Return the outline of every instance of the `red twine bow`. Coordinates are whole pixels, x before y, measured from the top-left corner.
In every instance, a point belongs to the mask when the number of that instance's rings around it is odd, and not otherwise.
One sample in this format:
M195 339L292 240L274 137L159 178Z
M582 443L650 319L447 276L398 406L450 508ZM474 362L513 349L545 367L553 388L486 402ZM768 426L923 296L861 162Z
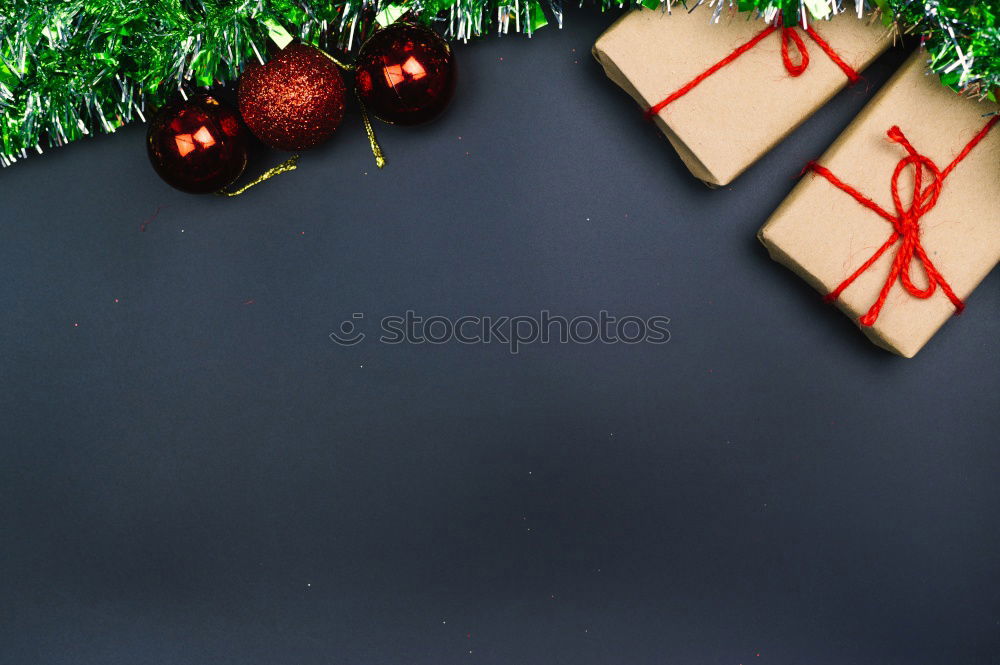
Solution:
M702 82L752 49L770 34L780 29L782 42L781 51L784 67L790 76L797 77L807 70L809 63L809 55L804 40L794 27L778 27L770 25L750 40L737 48L727 56L696 77L679 89L645 111L646 118L651 118L659 113L665 107L687 94ZM810 26L803 29L807 34L845 74L851 83L860 81L860 75L838 55L826 41ZM799 60L797 64L793 61L790 49L793 44L799 55Z
M958 315L966 307L929 258L920 241L920 219L936 205L945 180L959 163L963 161L1000 120L1000 116L994 116L964 148L946 168L940 170L931 159L917 152L897 125L886 132L891 140L901 145L908 154L897 163L891 182L891 191L896 213L892 214L853 187L845 183L826 168L814 162L807 165L806 169L824 177L836 187L892 224L894 229L885 243L866 261L825 298L829 303L834 300L898 241L902 241L894 257L890 272L877 298L868 311L858 319L862 325L870 326L875 323L897 278L908 293L917 298L926 299L933 295L939 286L953 304ZM913 191L908 208L903 204L899 189L899 177L908 167L913 167ZM912 281L910 273L914 258L918 258L928 281L924 288L919 287ZM925 169L930 177L930 182L923 187Z

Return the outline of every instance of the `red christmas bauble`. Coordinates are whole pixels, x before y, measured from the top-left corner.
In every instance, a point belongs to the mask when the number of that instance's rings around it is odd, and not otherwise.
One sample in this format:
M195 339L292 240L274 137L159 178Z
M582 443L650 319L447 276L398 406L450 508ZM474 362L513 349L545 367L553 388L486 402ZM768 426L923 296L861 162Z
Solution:
M371 113L386 122L404 125L418 124L432 119L442 112L452 97L456 79L456 66L450 45L432 30L407 23L396 23L376 32L361 47L356 63L356 83L359 96Z
M331 137L343 119L345 107L345 87L339 67L319 49L303 44L293 44L286 47L264 65L250 64L241 76L238 93L240 111L247 126L254 135L270 147L290 151L304 150L313 147Z
M190 193L208 193L217 191L231 184L239 178L247 165L249 138L237 114L207 94L201 94L163 106L150 123L147 134L147 149L153 168L162 179L175 188Z

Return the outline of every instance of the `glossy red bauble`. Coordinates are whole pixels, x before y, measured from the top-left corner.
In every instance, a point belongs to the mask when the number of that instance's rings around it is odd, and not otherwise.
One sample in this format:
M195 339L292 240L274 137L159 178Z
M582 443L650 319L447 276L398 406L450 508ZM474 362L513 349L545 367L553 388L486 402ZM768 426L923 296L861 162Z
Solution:
M191 193L209 193L221 190L238 179L247 165L249 138L237 114L206 93L167 105L157 113L150 123L147 134L147 147L150 160L157 174L166 182L177 189Z
M296 151L311 148L331 137L343 119L345 107L345 87L339 67L319 49L303 44L290 44L264 65L254 63L248 66L241 77L238 92L240 113L251 132L267 145L281 150Z
M432 30L407 23L395 23L377 32L361 46L356 63L356 83L359 97L373 115L386 122L404 125L418 124L433 119L443 111L452 97L456 79L456 66L450 45Z

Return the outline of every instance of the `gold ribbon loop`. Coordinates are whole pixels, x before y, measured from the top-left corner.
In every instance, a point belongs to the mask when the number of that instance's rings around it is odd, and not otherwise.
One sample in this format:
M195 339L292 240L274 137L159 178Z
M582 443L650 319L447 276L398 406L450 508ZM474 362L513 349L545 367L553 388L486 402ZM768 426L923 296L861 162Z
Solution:
M273 177L283 173L297 169L297 163L300 157L296 154L280 164L267 170L256 179L234 191L219 190L216 194L220 196L231 197L239 196L251 188Z
M361 99L359 94L356 91L356 97L359 104L363 123L377 167L380 169L385 166L386 160L379 144L365 104Z
M367 109L355 87L355 95L360 107L363 125L377 166L380 169L384 167L386 163L385 157L377 138ZM333 63L343 70L349 72L355 72L356 68L351 64L347 64L325 51L321 50Z

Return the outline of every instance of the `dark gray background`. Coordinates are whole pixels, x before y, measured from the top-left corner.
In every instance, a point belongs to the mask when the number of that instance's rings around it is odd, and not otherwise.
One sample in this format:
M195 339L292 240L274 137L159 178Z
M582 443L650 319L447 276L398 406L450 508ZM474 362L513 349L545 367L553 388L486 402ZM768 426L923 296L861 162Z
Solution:
M53 151L0 172L0 338L4 389L0 406L0 662L14 664L443 664L1000 664L1000 464L996 328L1000 312L995 273L914 361L878 350L793 274L769 260L753 234L792 187L802 164L820 154L867 100L859 89L846 91L731 187L712 192L693 179L627 96L606 80L587 49L613 16L570 10L566 30L488 39L456 48L463 76L454 105L443 120L421 129L378 127L391 164L377 173L355 112L331 144L304 157L300 168L237 200L184 196L160 182L146 163L141 126ZM535 314L544 307L561 314L669 315L672 339L667 345L534 345L513 357L501 345L335 346L326 336L351 314ZM900 49L867 73L876 88L902 60Z

